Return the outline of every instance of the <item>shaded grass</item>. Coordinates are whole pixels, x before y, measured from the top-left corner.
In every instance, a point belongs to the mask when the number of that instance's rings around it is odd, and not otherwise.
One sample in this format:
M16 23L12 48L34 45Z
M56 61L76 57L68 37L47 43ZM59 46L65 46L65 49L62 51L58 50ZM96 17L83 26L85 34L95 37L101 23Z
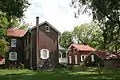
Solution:
M16 69L14 70L0 69L0 80L120 80L120 69L110 70L103 70L103 74L101 75L97 75L99 74L95 71L91 72L88 72L76 71L64 69L56 69L52 71L53 70L49 71L45 70L34 71L25 69L26 70L20 70Z

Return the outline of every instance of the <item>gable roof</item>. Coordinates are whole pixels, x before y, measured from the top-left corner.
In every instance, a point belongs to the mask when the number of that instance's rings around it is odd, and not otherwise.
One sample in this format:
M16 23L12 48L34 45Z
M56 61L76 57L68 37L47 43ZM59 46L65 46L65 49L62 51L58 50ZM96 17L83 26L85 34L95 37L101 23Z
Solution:
M56 28L52 26L49 22L45 21L41 23L40 22L39 27L44 24L46 24L56 31L59 35L61 34ZM36 26L34 26L31 30L36 28Z
M88 45L83 45L75 44L71 44L67 50L66 52L67 54L69 50L72 46L74 49L77 49L77 51L95 51L97 50L93 48Z
M7 36L18 37L23 37L27 31L28 30L18 29L11 29L11 28L7 30Z
M120 60L120 58L119 54L115 53L116 52L111 52L99 51L93 51L95 52L90 52L88 56L92 55L93 54L94 54L101 58L102 59L118 59L119 58Z

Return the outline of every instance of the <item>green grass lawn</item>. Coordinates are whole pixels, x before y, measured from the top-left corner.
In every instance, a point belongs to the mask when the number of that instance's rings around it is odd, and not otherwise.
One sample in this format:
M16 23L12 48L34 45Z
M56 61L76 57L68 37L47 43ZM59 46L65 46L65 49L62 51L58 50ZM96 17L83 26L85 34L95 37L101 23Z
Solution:
M100 75L99 76L97 71L88 72L78 71L73 71L65 69L57 69L53 71L42 70L38 71L26 70L28 69L20 70L14 69L16 70L14 70L0 69L0 80L120 80L120 69L112 70L103 70L103 73Z

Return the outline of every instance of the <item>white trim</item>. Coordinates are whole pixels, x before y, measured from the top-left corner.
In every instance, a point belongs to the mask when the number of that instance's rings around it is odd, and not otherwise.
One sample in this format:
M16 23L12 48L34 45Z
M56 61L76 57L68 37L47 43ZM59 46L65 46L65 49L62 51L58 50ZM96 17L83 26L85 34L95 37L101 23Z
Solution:
M9 60L14 61L18 60L17 59L17 52L10 52L9 55Z
M72 59L70 55L69 57L69 64L73 63L72 62Z
M53 28L53 24L52 26L49 22L45 21L39 24L39 26L40 26L46 23L47 24L58 33L58 35L62 34L54 27ZM36 28L36 26L34 26L31 30Z
M47 49L42 49L40 52L40 58L44 59L48 59L49 57L49 50ZM43 53L43 51L46 51L46 53Z
M72 43L68 48L66 52L67 55L69 51L69 50L72 46Z
M50 32L50 27L49 26L45 26L46 31L45 29L46 32Z
M75 56L75 64L78 64L77 57L77 55L73 55Z
M11 47L16 47L16 39L11 39Z
M87 55L81 55L81 61L84 61L86 59ZM83 60L83 58L84 58L84 59Z
M93 53L91 56L91 61L94 62L95 60Z
M95 53L97 52L90 52L86 58L87 58L92 54L94 54L103 60L105 60L97 54Z

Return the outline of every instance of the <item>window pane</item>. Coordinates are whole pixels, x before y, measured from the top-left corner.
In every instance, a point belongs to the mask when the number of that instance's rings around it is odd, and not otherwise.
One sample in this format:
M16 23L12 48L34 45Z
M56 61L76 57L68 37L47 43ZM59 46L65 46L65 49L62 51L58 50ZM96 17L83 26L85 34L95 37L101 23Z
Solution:
M17 60L17 53L15 52L10 52L9 55L9 60L13 61Z
M42 49L40 55L40 56L42 59L46 59L49 58L49 50L45 49Z
M11 47L16 47L16 39L11 39Z
M45 50L44 49L42 53L44 58L47 58L47 51Z

